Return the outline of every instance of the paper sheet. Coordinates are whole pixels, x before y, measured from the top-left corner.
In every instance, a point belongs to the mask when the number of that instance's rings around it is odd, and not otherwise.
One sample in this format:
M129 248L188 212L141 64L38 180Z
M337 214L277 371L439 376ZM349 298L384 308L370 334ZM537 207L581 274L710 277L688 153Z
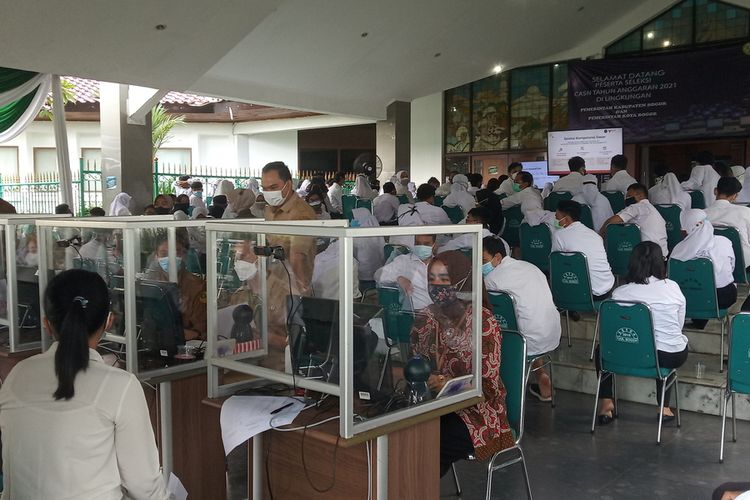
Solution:
M227 455L235 448L255 435L263 432L272 428L290 424L304 407L304 403L288 397L264 396L231 396L222 406L220 421L224 448ZM288 404L292 405L277 413L271 414L276 410Z
M170 500L187 500L188 493L179 479L174 473L170 473L169 480L167 486L167 491L170 495Z

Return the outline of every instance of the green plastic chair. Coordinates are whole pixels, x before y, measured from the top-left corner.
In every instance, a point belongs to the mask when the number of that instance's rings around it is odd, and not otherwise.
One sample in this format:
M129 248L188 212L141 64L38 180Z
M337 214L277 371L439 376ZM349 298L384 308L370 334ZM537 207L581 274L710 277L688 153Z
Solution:
M557 207L558 203L563 200L571 200L573 197L572 193L565 191L561 191L557 192L553 191L545 198L543 203L544 207L544 210L555 212Z
M612 209L615 214L625 208L625 204L624 197L623 193L619 191L602 191L601 194L605 196L609 202Z
M372 212L372 200L364 198L357 198L355 204L355 208L366 208L371 214Z
M581 252L551 252L550 257L550 285L554 303L558 309L566 311L566 326L569 348L571 344L569 311L582 312L592 312L597 313L601 302L594 301L591 286L586 256ZM593 354L598 332L597 327L592 344L591 360L593 360Z
M526 342L523 336L517 332L509 331L503 333L501 356L500 377L507 391L505 402L509 424L515 437L515 443L513 447L501 451L494 454L487 467L486 499L490 500L492 491L492 476L495 471L515 464L520 463L522 467L528 500L532 500L532 494L525 459L521 445L524 427L526 375ZM460 496L462 492L454 464L452 468L457 495ZM497 458L504 458L508 453L516 455L496 465Z
M389 349L398 344L402 361L407 361L409 354L411 332L414 321L414 314L410 311L404 311L400 301L401 291L399 287L383 286L379 286L377 289L379 303L383 310L383 325L386 342Z
M612 377L615 406L615 416L619 416L616 387L616 375L644 378L659 379L663 380L657 438L657 444L660 444L666 389L674 384L677 413L677 425L680 426L679 388L676 369L663 368L659 367L651 310L647 304L639 302L615 301L610 299L603 301L599 311L598 326L601 333L600 352L601 371L598 378L594 401L591 432L594 433L596 423L598 394L601 383L606 377Z
M724 399L722 407L722 420L720 454L720 462L723 462L727 405L731 398L732 408L732 440L736 443L736 425L735 394L750 394L750 358L747 354L750 350L750 313L739 313L732 318L730 326L728 356L727 379L724 391Z
M682 261L670 258L668 265L668 277L679 285L686 300L686 317L693 319L721 319L720 356L720 372L723 372L724 344L725 331L728 314L728 309L719 309L715 283L713 265L710 259L700 258L687 261Z
M434 198L434 205L438 207L442 207L445 197L443 196L437 196L437 194Z
M503 332L514 331L523 334L518 325L516 312L517 308L515 298L512 294L506 291L490 291L488 294L490 303L495 317ZM526 376L527 382L530 378L530 373L549 365L549 374L551 383L553 378L553 369L551 352L535 355L527 355L527 363L528 368ZM536 368L532 368L533 363L540 358L545 359L544 364ZM552 398L551 405L554 409L555 405L554 385L552 382Z
M531 226L527 223L522 223L519 229L519 235L522 260L533 264L546 274L549 270L549 261L551 250L551 233L549 227L545 224L540 224L536 226Z
M593 217L590 205L581 204L580 222L584 225L590 229L595 230L593 221Z
M696 209L705 209L706 205L705 198L702 191L688 191L691 198L691 208Z
M460 206L444 206L444 205L440 207L445 211L452 223L457 224L464 219L464 215L463 210Z
M640 228L635 224L609 224L606 228L606 233L604 241L608 260L613 273L618 276L623 276L627 274L630 256L635 246L641 242L641 237Z
M408 196L404 194L396 196L399 200L400 204L408 204L409 202Z
M666 227L668 248L670 252L683 238L681 230L681 225L680 220L681 210L680 206L673 204L660 204L655 206L660 215L665 219Z
M352 210L356 207L357 199L356 195L342 195L343 217L344 219L351 220L353 219Z
M746 270L746 264L744 261L744 254L739 234L736 228L729 226L718 226L714 225L714 234L726 237L731 241L735 259L735 264L733 274L735 283L748 283L748 278Z
M503 210L504 222L503 230L501 236L512 247L520 247L520 229L524 216L521 210L521 205L517 205Z
M410 249L407 246L398 244L385 244L384 247L384 252L385 262L389 262L391 255L395 252L397 252L397 256L405 254L410 253Z

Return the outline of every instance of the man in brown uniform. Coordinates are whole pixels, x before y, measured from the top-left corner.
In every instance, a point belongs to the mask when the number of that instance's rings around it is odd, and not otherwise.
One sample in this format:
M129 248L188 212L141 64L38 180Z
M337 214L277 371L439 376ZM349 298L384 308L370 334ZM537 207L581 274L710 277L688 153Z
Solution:
M316 252L315 237L301 236L267 235L267 245L284 247L285 262L273 262L269 260L267 286L268 294L269 356L264 365L284 370L283 352L287 344L287 302L289 295L309 295ZM316 213L306 202L297 195L292 185L292 176L287 166L282 162L272 162L263 167L261 181L264 198L267 204L264 213L266 221L316 220ZM291 291L287 271L291 277Z

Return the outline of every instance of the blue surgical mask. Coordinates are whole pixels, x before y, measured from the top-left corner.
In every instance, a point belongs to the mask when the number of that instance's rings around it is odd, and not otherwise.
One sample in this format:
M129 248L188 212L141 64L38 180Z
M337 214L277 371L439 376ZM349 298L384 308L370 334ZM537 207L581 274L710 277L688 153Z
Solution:
M161 257L157 259L160 266L164 272L168 272L169 264L169 258L167 257ZM176 256L175 260L178 270L181 266L181 258Z
M512 186L514 192L519 192L522 190L520 185L519 184L514 182Z
M482 271L482 275L486 277L488 275L494 270L494 267L491 262L488 262L483 264L481 269Z
M432 257L433 250L433 246L421 245L414 245L412 248L412 253L417 256L421 260L426 260Z
M192 193L194 194L192 195L194 195L199 198L202 198L202 193L203 195L202 191L196 191Z

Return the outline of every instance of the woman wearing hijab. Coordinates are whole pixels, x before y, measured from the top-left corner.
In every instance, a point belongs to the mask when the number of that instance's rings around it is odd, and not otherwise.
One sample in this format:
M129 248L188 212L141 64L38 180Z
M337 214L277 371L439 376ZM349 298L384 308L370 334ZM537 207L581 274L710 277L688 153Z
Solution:
M355 187L352 189L351 194L364 199L372 200L377 196L377 192L372 189L370 185L368 177L362 174L358 174L356 180Z
M299 197L305 199L309 191L311 185L311 181L308 179L304 179L301 183L299 187L296 191Z
M737 288L734 282L733 274L735 262L735 258L732 245L729 239L723 236L714 235L714 229L704 210L690 209L683 213L683 225L687 232L687 236L674 247L670 256L670 260L688 261L699 258L706 258L712 261L719 309L729 308L737 299ZM707 320L701 320L693 319L693 325L701 329L705 327Z
M221 218L249 218L253 217L250 211L256 200L256 196L250 188L236 188L226 194L228 204Z
M353 253L354 257L359 263L359 278L360 282L367 281L373 281L375 272L385 264L384 252L385 240L382 236L354 238L354 244ZM376 217L369 212L366 208L356 208L352 210L353 220L357 221L360 227L379 227L379 223ZM360 289L366 288L361 285Z
M745 169L744 167L739 165L735 165L730 168L732 176L733 176L738 179L741 183L744 183L745 173Z
M743 173L741 182L743 187L736 199L736 203L750 203L750 176L748 176ZM744 167L738 167L743 169L744 173Z
M246 189L247 189L251 190L256 197L260 192L259 184L257 179L253 178L249 178L247 182ZM228 193L222 193L226 195Z
M648 198L653 205L662 204L673 204L678 205L683 213L691 208L691 198L689 194L683 190L675 174L671 172L665 174L661 182L649 189Z
M428 291L433 303L416 315L411 337L413 354L426 358L432 371L427 383L432 391L440 391L451 378L470 374L473 355L472 342L472 269L470 260L459 251L450 251L438 254L428 265ZM476 295L482 299L481 323L482 366L478 371L482 376L483 401L475 405L441 417L440 447L440 472L442 477L449 469L452 463L472 455L481 460L489 459L497 452L513 446L514 441L508 422L505 402L506 390L500 376L500 355L502 336L498 323L489 308L485 287Z
M611 205L606 197L600 193L597 187L597 181L594 175L589 174L584 176L582 189L581 193L573 197L573 200L589 206L592 212L593 230L599 232L605 221L614 215Z
M458 174L453 177L451 188L451 193L443 200L443 206L452 207L457 206L461 207L465 217L468 213L468 212L476 206L476 199L472 195L468 193L469 182L467 177L462 174Z
M321 252L315 256L312 280L312 286L315 297L338 300L339 296L340 269L339 264L339 239L335 239ZM352 261L353 267L353 298L357 299L361 297L361 293L359 287L358 272L358 263L356 258Z
M399 170L395 176L397 180L393 181L396 187L397 192L397 196L405 195L408 199L408 203L414 203L414 198L408 189L409 179L409 173L405 170Z
M131 200L131 196L127 193L121 192L114 198L109 207L108 216L128 216L132 215L129 209L129 205Z

